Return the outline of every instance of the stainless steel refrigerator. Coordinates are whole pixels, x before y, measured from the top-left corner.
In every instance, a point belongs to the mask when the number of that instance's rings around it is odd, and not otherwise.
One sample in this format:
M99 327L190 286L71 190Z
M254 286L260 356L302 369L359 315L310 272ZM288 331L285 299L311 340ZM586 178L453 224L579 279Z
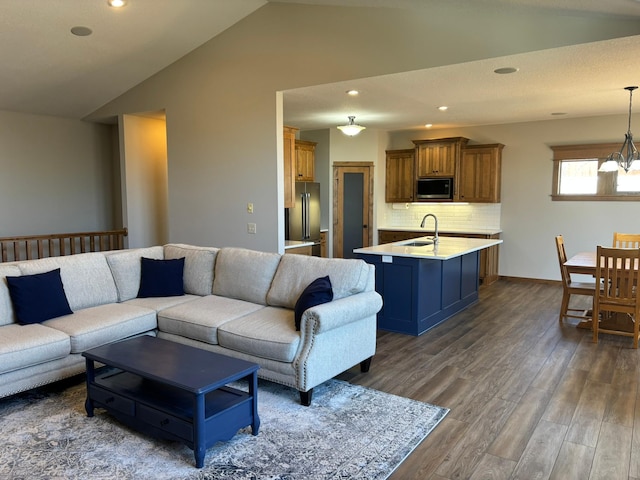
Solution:
M320 256L320 184L309 182L296 182L295 206L291 208L285 209L285 216L286 230L285 239L290 240L310 241L314 242L313 251L314 255Z

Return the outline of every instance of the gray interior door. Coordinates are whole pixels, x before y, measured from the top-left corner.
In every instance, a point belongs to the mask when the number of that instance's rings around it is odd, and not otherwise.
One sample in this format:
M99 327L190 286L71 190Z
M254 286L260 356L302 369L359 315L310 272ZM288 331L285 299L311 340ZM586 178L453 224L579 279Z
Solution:
M363 226L365 222L363 215L364 177L363 173L344 173L344 192L343 217L343 258L354 258L353 250L357 248L363 247Z

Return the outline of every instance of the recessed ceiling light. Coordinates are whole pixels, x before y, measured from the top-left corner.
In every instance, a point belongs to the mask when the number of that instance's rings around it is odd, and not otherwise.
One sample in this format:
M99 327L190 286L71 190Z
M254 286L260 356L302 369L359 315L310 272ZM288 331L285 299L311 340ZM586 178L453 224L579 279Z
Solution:
M426 129L427 128L431 128L433 125L430 123L426 123L428 124L425 124Z
M76 26L71 28L70 32L74 35L79 36L88 36L92 34L92 30L90 28L82 26Z
M107 0L108 5L111 7L117 8L124 7L127 3L127 1L125 0Z
M346 91L347 94L351 96L356 96L360 93L358 92L360 91L353 89Z
M520 69L513 67L503 67L494 70L494 73L499 74L509 74L517 72Z
M439 105L438 110L443 112L448 110L448 106L440 106Z
M552 112L551 115L554 116L560 116L567 115L567 113L565 112Z

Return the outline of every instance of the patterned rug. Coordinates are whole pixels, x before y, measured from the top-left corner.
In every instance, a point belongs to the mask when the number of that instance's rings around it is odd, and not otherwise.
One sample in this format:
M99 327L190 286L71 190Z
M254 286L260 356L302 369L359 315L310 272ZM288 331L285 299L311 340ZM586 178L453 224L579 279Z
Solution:
M0 454L0 478L4 480L47 479L51 480L88 479L174 480L253 479L285 480L294 479L386 479L420 442L434 429L447 413L446 409L336 380L332 380L314 388L313 404L309 407L300 406L297 391L270 382L260 381L258 397L261 424L258 436L252 436L250 428L243 429L230 441L217 443L206 452L204 469L196 469L192 450L178 443L150 438L123 426L101 409L97 409L94 418L88 418L84 409L85 387L83 382L61 387L46 387L0 400L0 431L2 435Z

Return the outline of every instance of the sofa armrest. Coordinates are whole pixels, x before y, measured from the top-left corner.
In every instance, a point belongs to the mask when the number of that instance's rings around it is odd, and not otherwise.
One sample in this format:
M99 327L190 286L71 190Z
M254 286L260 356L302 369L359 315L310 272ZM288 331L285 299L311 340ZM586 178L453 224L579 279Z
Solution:
M318 305L307 310L303 313L301 321L301 332L303 336L312 332L316 334L322 333L376 314L382 308L382 298L377 292L373 291L367 291L334 301Z

